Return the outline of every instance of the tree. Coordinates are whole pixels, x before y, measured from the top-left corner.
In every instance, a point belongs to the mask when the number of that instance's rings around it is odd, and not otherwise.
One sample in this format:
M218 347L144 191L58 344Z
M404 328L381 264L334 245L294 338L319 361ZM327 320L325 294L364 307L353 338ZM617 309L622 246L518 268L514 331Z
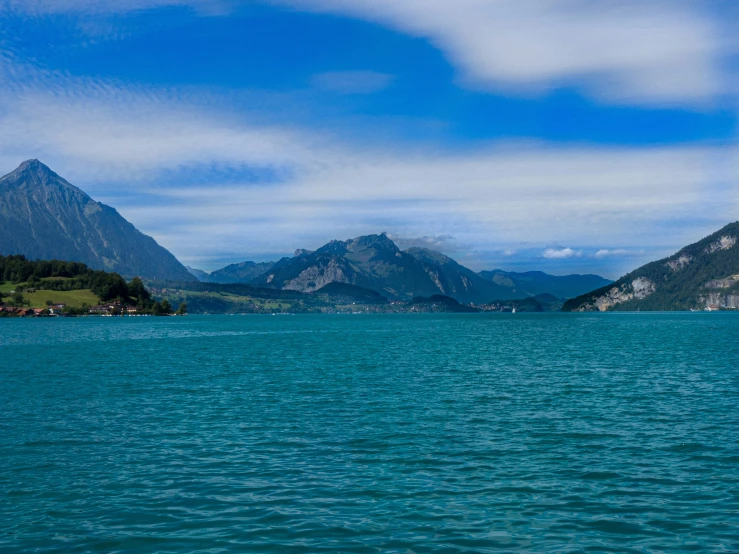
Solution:
M20 291L18 291L13 294L12 299L13 304L17 307L21 307L27 302Z
M137 299L137 304L142 307L146 301L150 300L150 294L146 289L142 281L139 277L135 277L128 285L129 294Z
M94 293L104 301L120 298L128 298L129 292L127 284L120 275L113 273L108 274L103 272L95 272L90 288Z
M184 300L183 302L181 302L176 312L176 315L186 315L187 313L187 304Z
M45 302L46 306L51 306L53 304L52 300L46 300Z
M169 302L165 299L164 298L161 302L161 307L163 315L164 314L171 314L172 312L172 308Z

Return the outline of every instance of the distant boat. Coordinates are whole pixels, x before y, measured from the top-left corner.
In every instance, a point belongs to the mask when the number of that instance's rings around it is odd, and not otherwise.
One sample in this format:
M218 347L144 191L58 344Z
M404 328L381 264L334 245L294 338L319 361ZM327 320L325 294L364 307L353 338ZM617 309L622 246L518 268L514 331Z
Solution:
M512 312L513 313L515 314L516 313L516 309L517 308L513 307Z

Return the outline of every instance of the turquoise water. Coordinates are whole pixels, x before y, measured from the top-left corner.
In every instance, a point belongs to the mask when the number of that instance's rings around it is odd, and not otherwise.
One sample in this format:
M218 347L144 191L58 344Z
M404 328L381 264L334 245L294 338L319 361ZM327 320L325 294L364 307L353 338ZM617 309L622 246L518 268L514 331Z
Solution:
M506 552L739 552L739 314L520 314L327 316L189 316L185 318L91 318L48 320L0 320L0 550L11 552Z

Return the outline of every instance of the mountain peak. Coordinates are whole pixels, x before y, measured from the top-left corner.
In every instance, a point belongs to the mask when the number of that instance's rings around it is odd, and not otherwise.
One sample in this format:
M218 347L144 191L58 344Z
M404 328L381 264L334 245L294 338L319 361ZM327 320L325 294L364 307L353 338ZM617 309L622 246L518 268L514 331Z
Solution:
M346 242L338 240L332 240L320 248L316 250L316 253L323 254L340 255L344 255L347 251L347 244L349 241Z
M59 190L72 191L79 200L84 203L93 201L85 193L61 177L47 166L37 159L29 159L20 164L14 171L0 178L0 190L23 190L25 194L30 194L30 191L47 190Z
M389 250L395 253L399 250L395 243L384 232L380 234L374 234L361 236L346 242L347 246L354 247L374 247L383 250Z
M41 163L38 159L30 159L25 161L20 164L18 169L22 169L32 165L42 164Z
M44 173L54 175L56 175L50 168L41 162L37 159L30 159L21 163L15 171L15 173L30 172Z

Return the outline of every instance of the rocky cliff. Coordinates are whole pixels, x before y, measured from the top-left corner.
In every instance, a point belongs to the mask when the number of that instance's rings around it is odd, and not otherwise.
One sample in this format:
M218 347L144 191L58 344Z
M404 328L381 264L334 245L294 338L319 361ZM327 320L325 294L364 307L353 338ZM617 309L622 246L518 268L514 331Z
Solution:
M650 263L626 275L610 285L568 301L563 309L567 311L652 310L672 310L705 309L709 307L732 309L737 307L739 296L739 221L726 226L715 233L695 243L685 247L670 257Z

